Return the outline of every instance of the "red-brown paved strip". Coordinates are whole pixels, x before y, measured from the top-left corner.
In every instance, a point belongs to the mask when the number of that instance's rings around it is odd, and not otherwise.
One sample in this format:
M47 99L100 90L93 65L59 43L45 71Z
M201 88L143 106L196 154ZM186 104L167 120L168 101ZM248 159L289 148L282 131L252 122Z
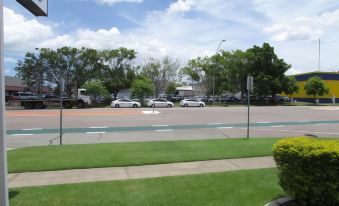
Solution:
M142 111L136 110L131 110L115 111L117 110L109 111L80 111L82 110L76 111L70 111L64 110L63 113L64 116L103 116L124 115L139 115L143 114ZM7 111L6 116L9 117L50 117L57 116L61 115L59 111Z

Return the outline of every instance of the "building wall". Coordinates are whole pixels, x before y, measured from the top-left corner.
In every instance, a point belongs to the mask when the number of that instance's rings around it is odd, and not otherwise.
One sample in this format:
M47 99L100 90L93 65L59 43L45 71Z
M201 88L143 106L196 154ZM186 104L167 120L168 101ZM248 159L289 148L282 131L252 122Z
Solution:
M321 103L330 103L332 102L332 98L335 97L336 98L336 102L339 102L339 73L335 72L314 72L312 73L308 73L297 75L295 75L296 80L298 81L299 91L298 93L292 95L291 97L299 101L312 102L313 102L313 96L306 95L306 93L304 89L304 87L308 79L312 77L316 76L320 77L323 81L325 85L325 86L329 88L329 94L323 96L317 97Z

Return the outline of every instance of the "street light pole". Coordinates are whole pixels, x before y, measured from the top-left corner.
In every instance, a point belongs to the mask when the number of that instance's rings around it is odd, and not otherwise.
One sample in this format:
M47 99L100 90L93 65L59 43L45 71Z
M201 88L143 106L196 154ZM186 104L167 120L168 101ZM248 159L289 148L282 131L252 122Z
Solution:
M215 67L213 70L213 92L212 105L214 105L214 101L215 91ZM217 54L219 51L221 44L227 40L221 40L215 54Z

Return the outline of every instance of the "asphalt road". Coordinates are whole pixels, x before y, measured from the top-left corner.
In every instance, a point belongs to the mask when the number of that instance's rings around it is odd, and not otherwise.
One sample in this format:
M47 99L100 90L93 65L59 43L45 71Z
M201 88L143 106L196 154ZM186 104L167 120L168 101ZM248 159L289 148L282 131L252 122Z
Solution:
M246 136L247 116L247 107L206 107L204 108L156 108L154 114L152 108L126 109L107 108L103 109L79 109L63 110L63 144L69 144L138 141L151 141L218 138L237 138ZM251 107L250 120L251 124L250 137L278 137L312 135L324 137L339 137L339 107L317 107L276 106L272 107ZM7 110L7 140L9 148L39 145L59 144L59 110Z

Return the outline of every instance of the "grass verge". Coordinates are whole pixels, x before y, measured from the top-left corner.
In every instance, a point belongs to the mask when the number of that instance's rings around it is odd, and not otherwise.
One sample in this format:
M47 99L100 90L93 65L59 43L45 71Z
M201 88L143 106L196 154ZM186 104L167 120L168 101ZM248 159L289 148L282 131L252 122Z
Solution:
M24 148L8 151L8 167L10 173L21 172L45 171L74 169L95 168L121 166L130 166L181 162L218 159L235 158L251 157L268 156L272 155L272 145L279 139L273 138L256 138L254 139L231 139L209 140L177 141L149 142L103 144L81 145L49 146Z
M284 193L278 184L277 169L262 169L258 170L246 170L242 171L186 176L168 177L149 179L106 182L88 183L38 187L24 188L14 189L10 190L10 206L19 206L23 205L28 206L71 206L75 205L88 206L98 205L103 206L158 206L162 205L171 206L238 206L262 206L266 203L276 198L284 195Z

